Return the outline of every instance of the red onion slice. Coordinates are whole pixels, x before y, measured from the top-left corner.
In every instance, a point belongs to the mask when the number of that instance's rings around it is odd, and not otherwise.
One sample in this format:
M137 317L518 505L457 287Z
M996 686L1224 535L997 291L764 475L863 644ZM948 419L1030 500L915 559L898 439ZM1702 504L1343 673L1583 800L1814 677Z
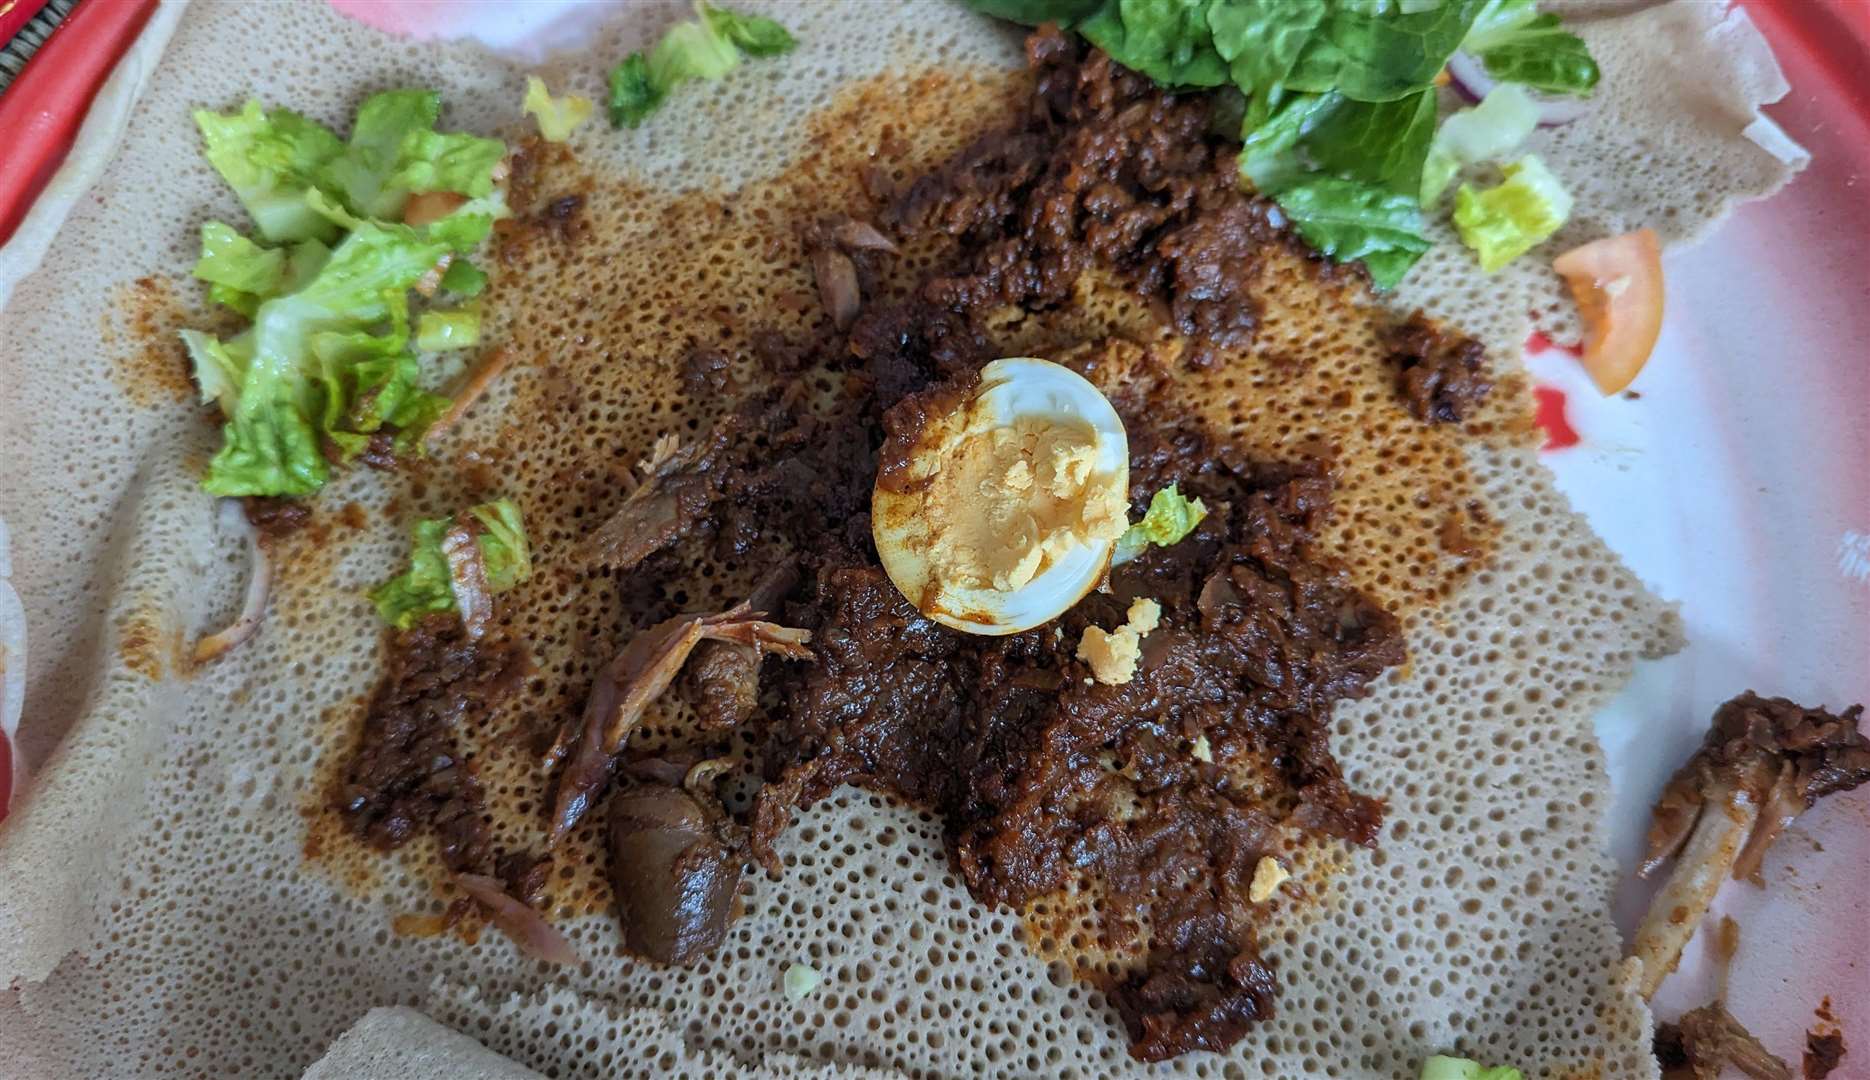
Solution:
M557 965L577 965L580 958L567 939L537 911L508 894L498 880L484 875L462 873L455 875L456 884L481 906L491 923L502 931L526 955Z
M479 641L493 615L492 600L487 581L484 557L470 520L456 520L447 530L441 542L441 549L449 571L452 590L464 628L470 640Z
M1468 101L1478 103L1500 82L1488 73L1480 57L1458 49L1448 60L1447 70L1454 88ZM1592 101L1583 98L1545 95L1527 88L1527 92L1538 108L1538 126L1548 128L1566 125L1582 118L1593 111Z
M229 499L223 504L222 517L224 525L241 529L250 547L252 568L241 611L234 621L223 629L200 639L193 650L193 661L197 664L206 663L223 655L255 634L264 616L272 582L272 567L258 532L245 517L238 500Z

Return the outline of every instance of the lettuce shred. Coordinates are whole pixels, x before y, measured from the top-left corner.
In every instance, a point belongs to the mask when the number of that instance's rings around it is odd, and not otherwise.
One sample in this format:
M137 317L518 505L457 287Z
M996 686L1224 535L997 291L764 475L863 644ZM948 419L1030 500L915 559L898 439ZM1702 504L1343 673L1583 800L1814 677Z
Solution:
M458 607L442 542L453 521L447 518L419 520L413 530L413 542L407 570L374 588L369 596L382 620L399 629L408 629L428 615L456 611ZM461 518L471 522L482 559L489 592L502 593L529 578L532 569L529 545L518 506L511 499L503 498L471 507Z
M410 332L409 292L456 261L464 268L441 279L460 296L477 294L486 279L466 259L507 211L496 179L506 146L497 140L436 131L440 97L428 90L405 89L376 94L361 105L349 141L297 113L249 102L234 114L195 113L209 162L231 186L253 219L257 240L218 220L204 224L195 276L209 284L209 298L251 319L248 328L225 339L194 329L181 333L204 401L217 402L224 416L222 444L203 477L204 490L223 496L309 496L328 482L333 468L357 456L378 431L393 431L398 449L419 450L421 435L447 409L448 400L426 389ZM418 322L445 348L466 347L478 333L478 318L443 312L440 323L426 314ZM404 206L415 193L458 195L455 211L418 227L401 222Z

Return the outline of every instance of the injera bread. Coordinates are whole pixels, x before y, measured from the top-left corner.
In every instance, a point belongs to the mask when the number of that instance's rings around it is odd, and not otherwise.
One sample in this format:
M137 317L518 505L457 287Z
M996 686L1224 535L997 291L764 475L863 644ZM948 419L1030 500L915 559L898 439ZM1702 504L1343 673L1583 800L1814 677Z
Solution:
M372 1008L349 1029L304 1073L304 1080L501 1080L537 1080L542 1075L491 1052L472 1039L441 1026L418 1011L405 1006Z
M579 699L591 656L619 643L616 600L573 596L553 562L578 535L564 508L598 488L541 472L590 448L626 467L664 429L709 407L675 397L673 363L715 306L810 289L795 248L767 266L694 214L716 194L796 213L862 155L886 152L878 124L902 119L888 152L923 165L997 120L1018 35L943 5L800 4L780 12L804 43L798 53L682 94L639 132L587 127L560 178L589 185L581 249L538 253L493 289L490 329L524 358L429 467L425 496L354 469L317 497L322 520L283 552L282 580L262 635L210 669L188 672L183 645L236 610L246 558L195 481L219 435L192 402L171 330L206 320L188 276L202 219L244 220L199 153L188 110L260 96L343 128L364 93L404 84L444 90L447 127L518 134L523 73L471 50L391 41L313 4L191 4L91 197L76 204L42 270L17 284L0 335L2 517L32 636L22 745L38 777L0 831L0 1056L30 1076L295 1075L372 1006L411 1005L528 1067L558 1075L724 1075L759 1062L789 1075L828 1064L926 1074L1106 1075L1134 1068L1104 999L1022 945L1018 914L980 909L946 869L938 825L876 796L846 791L805 814L783 841L785 876L757 882L723 950L691 971L659 970L624 957L588 865L553 893L586 963L568 972L521 960L500 935L415 937L391 932L394 915L440 910L430 854L358 858L320 812L328 771L380 669L379 629L360 591L392 571L415 513L459 506L474 468L526 504L542 572L508 600L535 643L546 689L523 700L548 725ZM1647 1009L1628 991L1607 906L1615 871L1600 842L1608 787L1589 721L1641 658L1677 647L1679 626L1570 510L1526 443L1522 383L1504 377L1481 439L1426 432L1393 407L1365 325L1322 318L1344 301L1290 272L1254 355L1238 358L1241 386L1187 386L1213 422L1272 454L1308 433L1280 419L1322 384L1365 391L1346 415L1305 414L1350 446L1330 550L1362 585L1407 615L1412 661L1336 716L1335 748L1355 788L1388 797L1392 811L1379 851L1338 853L1342 873L1301 878L1264 941L1281 968L1280 1012L1224 1056L1194 1054L1142 1071L1210 1076L1405 1076L1429 1053L1454 1050L1545 1076L1654 1076ZM1534 141L1578 196L1578 217L1548 249L1491 278L1443 243L1391 301L1427 307L1479 335L1506 372L1535 316L1562 329L1567 311L1545 266L1562 244L1649 223L1674 244L1700 236L1738 200L1771 193L1792 171L1740 134L1785 85L1745 17L1688 2L1583 25L1606 76L1594 116ZM638 5L586 55L553 64L554 86L599 96L602 69L677 15ZM1432 543L1445 495L1471 499L1494 525L1484 566L1456 565ZM518 799L529 775L519 753L488 744L481 760L495 799ZM1089 282L1081 330L1131 329L1136 319ZM819 968L825 983L797 1005L779 993L780 971L796 960ZM589 385L588 419L549 416L569 373ZM1268 378L1274 359L1311 372L1287 384Z

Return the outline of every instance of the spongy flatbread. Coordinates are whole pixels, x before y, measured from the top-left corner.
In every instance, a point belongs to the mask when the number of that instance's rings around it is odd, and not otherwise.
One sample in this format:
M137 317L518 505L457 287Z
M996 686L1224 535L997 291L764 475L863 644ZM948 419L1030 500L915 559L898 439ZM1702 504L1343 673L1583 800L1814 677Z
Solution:
M489 1051L474 1040L435 1023L417 1010L401 1006L373 1008L348 1030L304 1074L304 1080L500 1080L540 1080L542 1075Z
M387 514L392 485L359 470L318 496L324 512L357 502L369 525L301 543L263 634L211 669L184 678L180 645L234 610L244 562L194 481L215 437L174 377L178 356L136 323L199 320L186 274L201 219L242 219L198 152L188 110L259 96L342 126L363 93L405 83L443 89L451 127L517 130L522 74L473 52L389 41L316 5L198 3L190 9L99 186L72 214L45 269L18 286L0 340L0 400L9 401L0 503L33 636L24 747L45 768L0 835L0 972L22 981L0 1005L0 1056L46 1076L293 1074L371 1006L411 1004L529 1067L568 1075L697 1073L775 1055L920 1073L1106 1075L1132 1066L1103 999L1027 951L1016 914L981 910L946 870L938 827L876 797L847 791L805 814L785 842L786 876L758 883L722 952L686 973L624 959L612 919L597 911L567 920L588 964L556 972L517 959L505 940L393 935L390 917L437 903L421 851L365 862L306 858L322 774L379 668L375 619L357 594L401 558L411 504ZM1515 399L1502 392L1497 437L1400 468L1426 488L1452 468L1501 529L1485 569L1458 574L1420 541L1429 518L1401 512L1395 535L1345 526L1333 548L1361 584L1408 606L1408 569L1467 584L1410 621L1412 663L1337 717L1336 749L1359 789L1388 796L1392 811L1380 851L1348 856L1348 871L1268 935L1284 983L1277 1015L1224 1057L1191 1054L1152 1071L1200 1075L1404 1076L1428 1053L1456 1049L1540 1075L1652 1076L1646 1009L1621 983L1599 819L1609 799L1589 720L1642 656L1674 647L1675 623L1571 512L1511 429ZM732 188L800 167L810 116L849 80L941 64L942 77L892 87L919 120L901 139L928 155L997 121L994 72L1017 63L1017 37L949 6L787 5L803 48L677 100L638 133L586 129L578 152L628 173L586 207L613 267L582 263L590 290L495 300L494 336L524 349L529 363L477 412L434 475L477 462L539 514L541 580L517 597L552 683L576 694L577 672L621 631L574 604L552 616L553 560L572 538L533 462L575 437L634 462L657 432L708 407L672 398L681 338L740 300L680 245L699 225L653 217L668 187ZM1544 148L1601 222L1654 221L1672 238L1694 237L1736 199L1770 192L1787 172L1739 134L1749 117L1610 91L1601 115ZM1461 252L1441 248L1399 299L1457 316L1507 365L1552 283L1533 269L1482 279ZM1736 67L1738 52L1705 5L1679 5L1682 35L1641 34L1620 19L1587 28L1613 88L1654 77L1657 49L1696 50L1698 71ZM1266 344L1374 395L1387 387L1364 339L1332 355L1308 333L1302 281ZM1215 397L1211 419L1272 450L1304 434L1251 407L1256 386ZM559 82L596 97L603 62L652 37L671 14L641 10ZM1672 150L1643 160L1640 184L1594 186L1623 133ZM1389 522L1367 448L1346 480L1346 501ZM779 972L796 960L817 966L825 984L799 1005L779 993ZM747 292L810 285L793 266ZM489 759L496 794L521 771ZM875 137L857 121L831 143ZM499 451L536 438L537 457ZM504 431L508 411L539 426ZM1400 422L1380 429L1424 447ZM542 416L559 394L568 419ZM588 494L603 477L563 482Z

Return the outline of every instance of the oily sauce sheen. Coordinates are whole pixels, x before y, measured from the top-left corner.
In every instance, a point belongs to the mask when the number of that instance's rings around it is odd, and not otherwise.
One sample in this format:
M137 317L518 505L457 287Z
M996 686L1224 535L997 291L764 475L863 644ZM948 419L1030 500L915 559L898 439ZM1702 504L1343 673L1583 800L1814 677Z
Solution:
M888 76L849 88L811 127L810 148L780 175L733 193L660 193L587 168L560 147L525 145L491 262L488 338L520 359L398 501L405 514L444 514L497 492L520 500L535 548L535 577L501 599L497 639L526 652L498 693L414 711L439 725L405 737L470 772L481 828L458 828L443 865L459 870L461 843L511 866L549 914L609 909L602 814L588 816L549 863L536 863L552 793L536 757L555 729L580 712L596 671L639 631L681 612L726 610L776 565L798 572L772 619L812 631L813 661L762 663L755 693L712 669L691 672L657 702L623 755L640 763L731 756L766 785L738 808L751 857L781 875L791 812L850 784L909 802L943 821L952 863L975 898L1021 911L1036 945L1106 991L1143 1060L1227 1047L1275 1006L1279 977L1260 957L1256 931L1297 897L1327 894L1322 854L1377 841L1386 793L1356 791L1331 754L1330 710L1406 660L1402 631L1484 563L1492 530L1464 458L1466 441L1525 431L1511 387L1488 390L1475 349L1421 325L1399 338L1357 273L1312 258L1237 181L1231 144L1212 137L1206 96L1170 96L1057 34L1030 39L1027 74ZM902 402L960 393L988 359L1043 355L1085 374L1114 402L1130 433L1132 516L1171 482L1211 512L1182 544L1147 551L1054 624L1000 639L963 635L920 617L879 569L867 519L871 485L917 424ZM684 479L695 497L640 564L617 573L578 556L629 490L633 471L663 434L703 446ZM382 821L455 820L468 786L451 774L441 790L397 766L404 816L373 808L368 747L407 716L372 715L425 660L397 656L350 744L339 806L373 844L387 846ZM812 264L833 216L877 224L901 249L847 251L862 300L845 330L824 310ZM1096 684L1074 650L1085 626L1117 626L1138 596L1163 607L1131 683ZM1257 864L1271 855L1300 872L1284 890L1256 904L1246 897ZM433 628L390 639L390 652L445 645ZM320 859L339 864L365 851L357 841L320 843Z

